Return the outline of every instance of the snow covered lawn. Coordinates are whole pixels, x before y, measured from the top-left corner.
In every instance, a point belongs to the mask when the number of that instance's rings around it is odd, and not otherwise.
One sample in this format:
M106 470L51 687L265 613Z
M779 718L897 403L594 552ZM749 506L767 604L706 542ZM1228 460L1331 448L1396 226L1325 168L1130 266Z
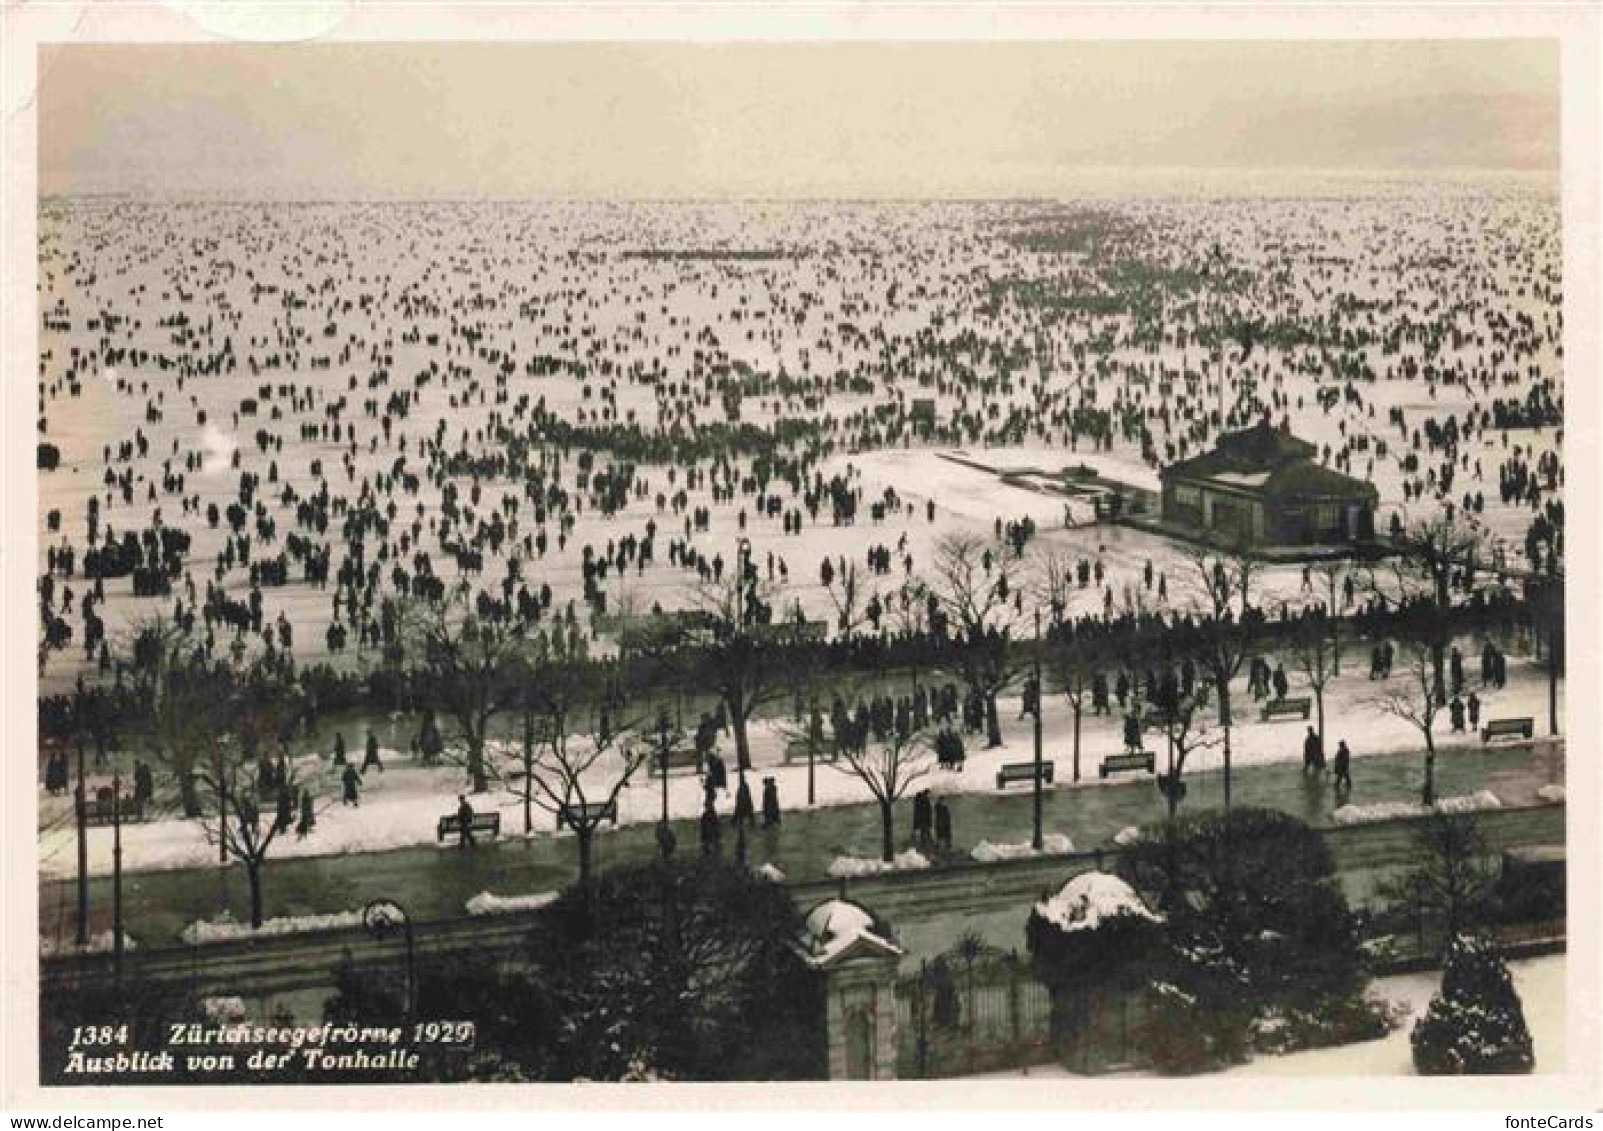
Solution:
M1403 1006L1409 1011L1401 1026L1385 1038L1334 1048L1263 1057L1227 1071L1239 1075L1414 1075L1409 1035L1417 1018L1422 1015L1440 984L1439 970L1380 978L1371 992ZM1508 964L1533 1038L1537 1073L1562 1071L1565 1063L1565 954L1513 961Z
M1502 804L1499 798L1489 790L1481 790L1473 794L1442 798L1433 806L1402 802L1392 802L1364 805L1344 805L1334 811L1333 818L1337 824L1350 825L1424 816L1432 812L1450 814L1469 813L1501 808Z
M896 872L927 870L931 865L930 860L917 850L910 848L898 854L889 862L876 858L838 856L828 867L828 875L837 878L854 878Z
M510 896L500 896L487 892L481 892L467 900L464 908L470 916L491 915L536 910L549 906L559 898L560 892L544 892Z
M1043 847L1039 852L1028 842L995 844L983 840L972 849L971 855L974 860L984 863L1033 857L1040 855L1065 855L1075 852L1072 841L1066 835L1054 833L1043 835Z
M314 931L353 928L362 925L362 912L357 909L327 914L283 917L264 920L261 927L253 930L248 923L235 920L227 910L214 920L193 922L181 932L182 941L194 945L233 941L245 938L294 934Z

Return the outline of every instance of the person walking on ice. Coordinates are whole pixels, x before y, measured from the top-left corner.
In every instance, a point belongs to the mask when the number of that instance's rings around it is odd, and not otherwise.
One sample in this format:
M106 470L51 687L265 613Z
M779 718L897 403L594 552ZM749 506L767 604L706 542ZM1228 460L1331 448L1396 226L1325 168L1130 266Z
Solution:
M360 778L357 769L348 763L343 771L342 780L343 791L342 796L342 804L348 806L359 807Z

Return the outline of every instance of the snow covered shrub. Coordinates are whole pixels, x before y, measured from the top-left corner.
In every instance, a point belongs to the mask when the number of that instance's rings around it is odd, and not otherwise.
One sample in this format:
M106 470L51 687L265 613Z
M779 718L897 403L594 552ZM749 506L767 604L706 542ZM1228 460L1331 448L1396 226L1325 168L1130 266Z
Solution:
M1161 921L1125 881L1104 872L1085 872L1071 878L1057 893L1035 905L1026 924L1026 942L1037 975L1047 988L1051 999L1050 1030L1066 1060L1084 1065L1096 1058L1094 1030L1098 1013L1114 1007L1124 1008L1122 999L1142 992L1161 965L1160 956L1164 947Z
M1457 936L1448 947L1441 988L1410 1035L1416 1071L1429 1075L1490 1074L1523 1074L1534 1069L1533 1045L1520 1002L1505 962L1488 936L1476 934Z
M1285 1048L1316 1047L1384 1032L1385 1021L1364 1003L1365 974L1355 920L1338 885L1331 856L1321 836L1299 819L1283 813L1243 807L1226 812L1211 812L1145 828L1120 857L1118 873L1152 901L1163 916L1163 948L1156 953L1154 983L1168 989L1153 996L1144 1045L1158 1071L1175 1073L1203 1071L1246 1060L1265 1028Z
M549 1013L555 1028L547 1071L549 1079L623 1080L637 1061L676 1080L747 1080L821 1077L824 1073L822 995L819 977L806 963L798 947L804 923L785 888L733 864L706 858L679 857L609 870L593 880L591 889L571 888L551 907L536 928L529 950L550 1000Z

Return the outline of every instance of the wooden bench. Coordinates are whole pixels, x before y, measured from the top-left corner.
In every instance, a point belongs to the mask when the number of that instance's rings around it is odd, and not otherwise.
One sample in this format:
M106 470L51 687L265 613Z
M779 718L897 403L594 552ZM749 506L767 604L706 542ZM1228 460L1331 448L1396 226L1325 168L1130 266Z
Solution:
M83 820L86 827L100 827L112 825L115 820L122 823L137 823L143 820L143 807L131 797L124 797L118 806L114 818L114 806L109 798L99 798L86 800L83 805Z
M797 762L804 762L808 760L808 742L799 740L787 743L783 753L783 763L788 765ZM816 748L813 757L814 761L832 763L839 759L839 751L835 744L826 740L822 745Z
M1104 758L1099 766L1099 777L1105 779L1111 774L1124 771L1143 770L1148 773L1153 773L1155 766L1155 755L1148 751L1113 754Z
M576 824L592 828L604 820L616 827L618 816L618 808L615 800L603 803L590 803L560 806L556 816L556 826L559 830L565 825L571 829Z
M501 814L497 812L473 813L470 832L476 839L481 833L493 838L499 835L501 824ZM456 813L440 817L437 824L437 840L442 843L449 835L461 835L460 822Z
M1260 719L1265 722L1295 717L1305 721L1311 717L1312 700L1306 697L1277 699L1265 704L1260 713Z
M1483 743L1490 742L1493 738L1518 736L1528 739L1534 738L1534 719L1530 717L1488 720L1487 725L1482 728L1481 733Z
M997 789L1005 788L1008 783L1018 781L1028 781L1033 782L1036 778L1036 763L1015 763L1002 765L997 774ZM1040 764L1040 777L1043 784L1053 784L1055 762L1043 760Z

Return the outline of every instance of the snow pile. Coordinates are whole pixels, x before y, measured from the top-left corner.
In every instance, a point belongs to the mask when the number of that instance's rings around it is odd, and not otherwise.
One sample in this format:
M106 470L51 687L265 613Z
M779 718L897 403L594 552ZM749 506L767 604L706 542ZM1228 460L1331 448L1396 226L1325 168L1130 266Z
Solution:
M1051 899L1036 903L1034 910L1036 915L1066 931L1095 930L1106 920L1125 915L1161 922L1161 917L1149 910L1131 886L1117 877L1104 872L1092 871L1073 876Z
M1074 847L1068 836L1054 833L1043 836L1043 847L1038 853L1029 842L995 844L983 840L973 848L971 855L974 860L984 863L1026 858L1042 855L1061 855L1073 853Z
M552 904L559 898L560 893L550 891L512 896L498 896L489 892L481 892L466 901L465 910L471 916L487 915L539 910Z
M894 872L925 870L931 867L931 861L916 849L909 849L897 855L889 863L876 858L838 857L828 867L828 875L834 878L852 878L870 876Z
M323 930L348 929L362 926L362 913L356 909L328 914L284 917L265 920L259 928L253 930L248 923L237 922L227 910L213 920L193 922L182 931L180 937L185 943L196 945Z
M302 756L294 762L293 767L298 780L304 782L321 774L323 770L323 757L314 753Z
M804 922L803 945L808 962L816 966L826 964L860 942L883 955L892 956L903 953L887 936L876 929L872 915L857 904L836 899L824 902L809 912Z
M245 1020L247 1012L244 1000L237 996L206 997L200 1002L203 1013L209 1020L218 1023L233 1023Z
M778 883L783 883L786 879L785 873L772 863L763 863L756 871L756 875L771 882Z
M1564 803L1566 799L1566 786L1556 783L1552 783L1543 786L1537 790L1537 797L1544 802L1553 803Z
M1391 820L1423 817L1435 812L1450 814L1470 813L1503 807L1500 799L1490 791L1484 789L1472 794L1440 799L1436 805L1428 807L1417 803L1389 802L1362 806L1349 804L1334 810L1333 818L1337 825L1353 825Z
M1123 847L1128 847L1141 840L1141 829L1137 826L1132 825L1122 828L1112 839L1114 844Z
M77 954L97 954L110 953L113 949L113 932L109 929L90 935L85 945L80 947L73 941L62 942L49 938L41 941L40 953L42 957L53 957ZM134 940L124 931L123 944L125 953L137 949Z

